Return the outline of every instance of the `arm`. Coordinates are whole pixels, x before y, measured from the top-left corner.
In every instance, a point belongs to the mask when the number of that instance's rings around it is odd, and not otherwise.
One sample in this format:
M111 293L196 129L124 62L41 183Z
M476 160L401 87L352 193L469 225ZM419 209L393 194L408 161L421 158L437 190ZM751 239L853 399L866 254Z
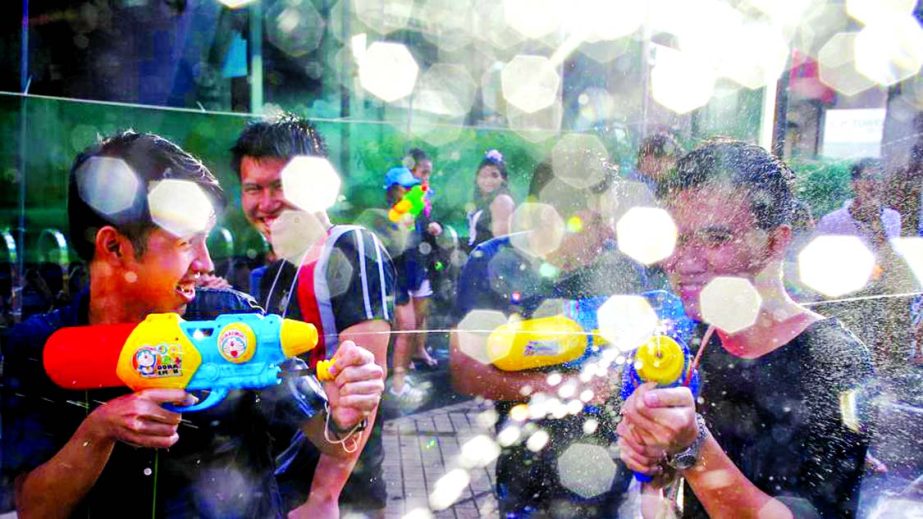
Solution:
M523 387L528 386L532 388L532 393L544 392L554 394L561 385L571 382L576 384L579 392L588 387L594 391L593 403L604 403L611 393L609 381L611 377L594 377L590 383L582 383L576 374L565 375L561 383L555 386L547 384L548 373L533 370L516 372L508 372L480 362L464 353L459 347L459 336L460 332L456 330L450 334L450 371L454 391L465 395L478 396L493 400L514 402L518 401L525 402L530 398L521 392Z
M165 410L160 404L170 402L183 402L189 398L184 391L172 389L157 389L143 391L114 399L99 407L89 414L66 444L51 459L27 473L17 478L15 492L16 507L20 517L67 517L92 488L108 461L116 442L121 441L145 448L168 448L178 441L177 427L182 415Z
M493 236L504 236L510 234L510 218L513 212L515 205L513 199L509 195L501 194L494 199L490 206L492 227L491 229Z
M330 368L330 373L334 376L334 380L325 384L325 390L327 394L330 420L340 429L350 429L359 423L377 409L384 387L384 369L376 364L372 354L349 340L341 344L335 357L335 362ZM347 455L340 445L332 445L325 438L325 422L327 418L323 413L310 419L302 425L302 430L310 441L323 452L332 455L343 457Z
M378 411L377 407L368 414L369 427L361 433L358 450L349 454L338 445L333 453L322 453L315 470L308 501L296 510L294 516L304 511L304 516L318 517L318 510L330 510L332 505L336 505L343 489L370 435ZM339 334L340 342L351 340L373 354L377 365L387 367L387 351L389 339L390 326L386 321L374 320L359 323L348 328ZM386 369L382 378L387 377Z

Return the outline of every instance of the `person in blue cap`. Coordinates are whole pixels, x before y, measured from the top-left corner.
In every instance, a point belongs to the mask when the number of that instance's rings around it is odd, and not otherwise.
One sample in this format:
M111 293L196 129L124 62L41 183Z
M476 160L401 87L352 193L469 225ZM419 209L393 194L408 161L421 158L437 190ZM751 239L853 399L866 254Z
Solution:
M398 329L402 331L418 331L423 334L424 327L418 326L417 312L425 312L428 300L433 294L428 274L427 262L423 250L426 236L432 232L422 212L416 215L406 213L396 222L389 218L389 224L385 239L395 267L396 277L395 314ZM400 334L395 337L391 391L405 410L419 406L425 396L420 388L415 388L406 373L410 368L417 345L425 344L425 340L412 340L411 334ZM391 168L386 174L384 186L388 205L394 208L414 186L421 185L421 181L405 166Z

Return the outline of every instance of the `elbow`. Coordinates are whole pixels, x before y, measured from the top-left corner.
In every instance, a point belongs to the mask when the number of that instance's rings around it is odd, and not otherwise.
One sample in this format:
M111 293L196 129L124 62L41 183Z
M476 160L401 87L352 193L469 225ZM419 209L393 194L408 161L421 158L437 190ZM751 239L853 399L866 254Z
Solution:
M483 371L484 367L477 362L469 358L462 353L458 353L450 358L450 374L453 390L457 393L462 395L475 397L480 396L486 396Z
M461 358L462 354L453 350L450 356L450 377L453 390L459 394L467 396L476 396L473 385L469 382L472 378L467 359Z

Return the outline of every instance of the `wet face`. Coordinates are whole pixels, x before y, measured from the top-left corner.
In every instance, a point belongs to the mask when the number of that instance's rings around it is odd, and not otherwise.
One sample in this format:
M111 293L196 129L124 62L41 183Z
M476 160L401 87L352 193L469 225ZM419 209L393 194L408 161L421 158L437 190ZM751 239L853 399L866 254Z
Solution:
M655 180L660 180L676 165L676 158L669 156L657 157L649 155L640 158L638 167L641 173Z
M206 246L206 240L209 230L184 238L179 238L159 228L148 233L145 250L140 258L135 258L134 253L124 254L125 264L124 280L126 305L139 304L143 307L139 309L141 314L169 312L183 313L190 302L194 299L196 280L200 274L212 272L214 267Z
M680 296L689 316L701 320L698 296L707 283L718 276L732 276L746 278L752 282L774 257L770 243L770 233L757 227L754 217L750 211L748 198L728 186L705 186L682 191L668 200L668 208L678 228L678 238L674 254L664 262L663 266L669 277L674 291Z
M500 188L503 183L503 178L498 167L491 165L486 165L478 171L476 178L476 183L479 190L483 194L488 194L493 192Z
M244 156L241 162L240 170L241 184L241 199L242 209L246 218L266 239L270 241L270 228L272 223L286 209L295 209L285 200L281 180L281 172L288 160L278 158L264 158L258 159L248 156Z
M882 182L875 178L867 178L863 177L852 181L852 187L854 191L856 203L863 206L876 207L881 205L883 193Z
M389 187L386 193L386 198L389 205L393 205L401 200L408 190L404 187L398 184L396 184Z
M411 171L414 177L424 182L428 182L428 180L432 171L432 161L428 159L420 160Z

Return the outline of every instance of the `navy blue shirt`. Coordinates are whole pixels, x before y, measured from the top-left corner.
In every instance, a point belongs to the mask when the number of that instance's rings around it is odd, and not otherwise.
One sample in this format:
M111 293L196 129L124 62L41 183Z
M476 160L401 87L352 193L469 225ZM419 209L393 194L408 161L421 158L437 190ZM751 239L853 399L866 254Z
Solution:
M567 272L556 271L548 265L543 268L541 260L522 253L511 245L509 237L498 237L483 243L473 250L459 278L456 307L458 320L474 309L498 310L508 315L516 312L528 320L543 303L550 301L559 312L581 321L580 314L590 314L595 322L595 311L581 312L580 307L598 305L613 294L639 294L647 288L642 268L617 250L614 242L605 243L602 251L590 265ZM521 444L504 448L497 462L496 479L501 516L529 517L533 514L552 513L559 507L580 517L616 517L631 474L623 468L613 482L610 491L591 498L583 498L564 487L558 478L557 459L574 443L586 443L606 446L614 441L614 410L587 406L583 413L558 419L542 419L535 423L551 437L546 447L534 453ZM515 402L496 402L496 408L501 417L497 424L498 433L506 424L506 418ZM583 431L584 423L591 414L600 424L595 432L588 434ZM594 324L581 323L586 327Z
M138 448L118 442L96 484L73 512L74 517L123 517L138 516L181 517L282 517L284 513L273 474L269 425L278 422L301 423L322 409L324 398L318 387L304 380L291 378L284 384L259 391L234 391L221 404L205 411L184 414L179 430L180 440L169 450ZM46 339L58 328L88 324L89 294L85 290L67 307L34 317L13 328L5 341L2 398L2 486L9 493L15 479L49 460L62 448L89 413L101 404L129 392L127 388L80 391L62 390L47 377L42 366L42 352ZM210 319L219 314L260 311L248 296L231 290L201 290L184 316L187 320ZM92 344L75 345L91 352Z

